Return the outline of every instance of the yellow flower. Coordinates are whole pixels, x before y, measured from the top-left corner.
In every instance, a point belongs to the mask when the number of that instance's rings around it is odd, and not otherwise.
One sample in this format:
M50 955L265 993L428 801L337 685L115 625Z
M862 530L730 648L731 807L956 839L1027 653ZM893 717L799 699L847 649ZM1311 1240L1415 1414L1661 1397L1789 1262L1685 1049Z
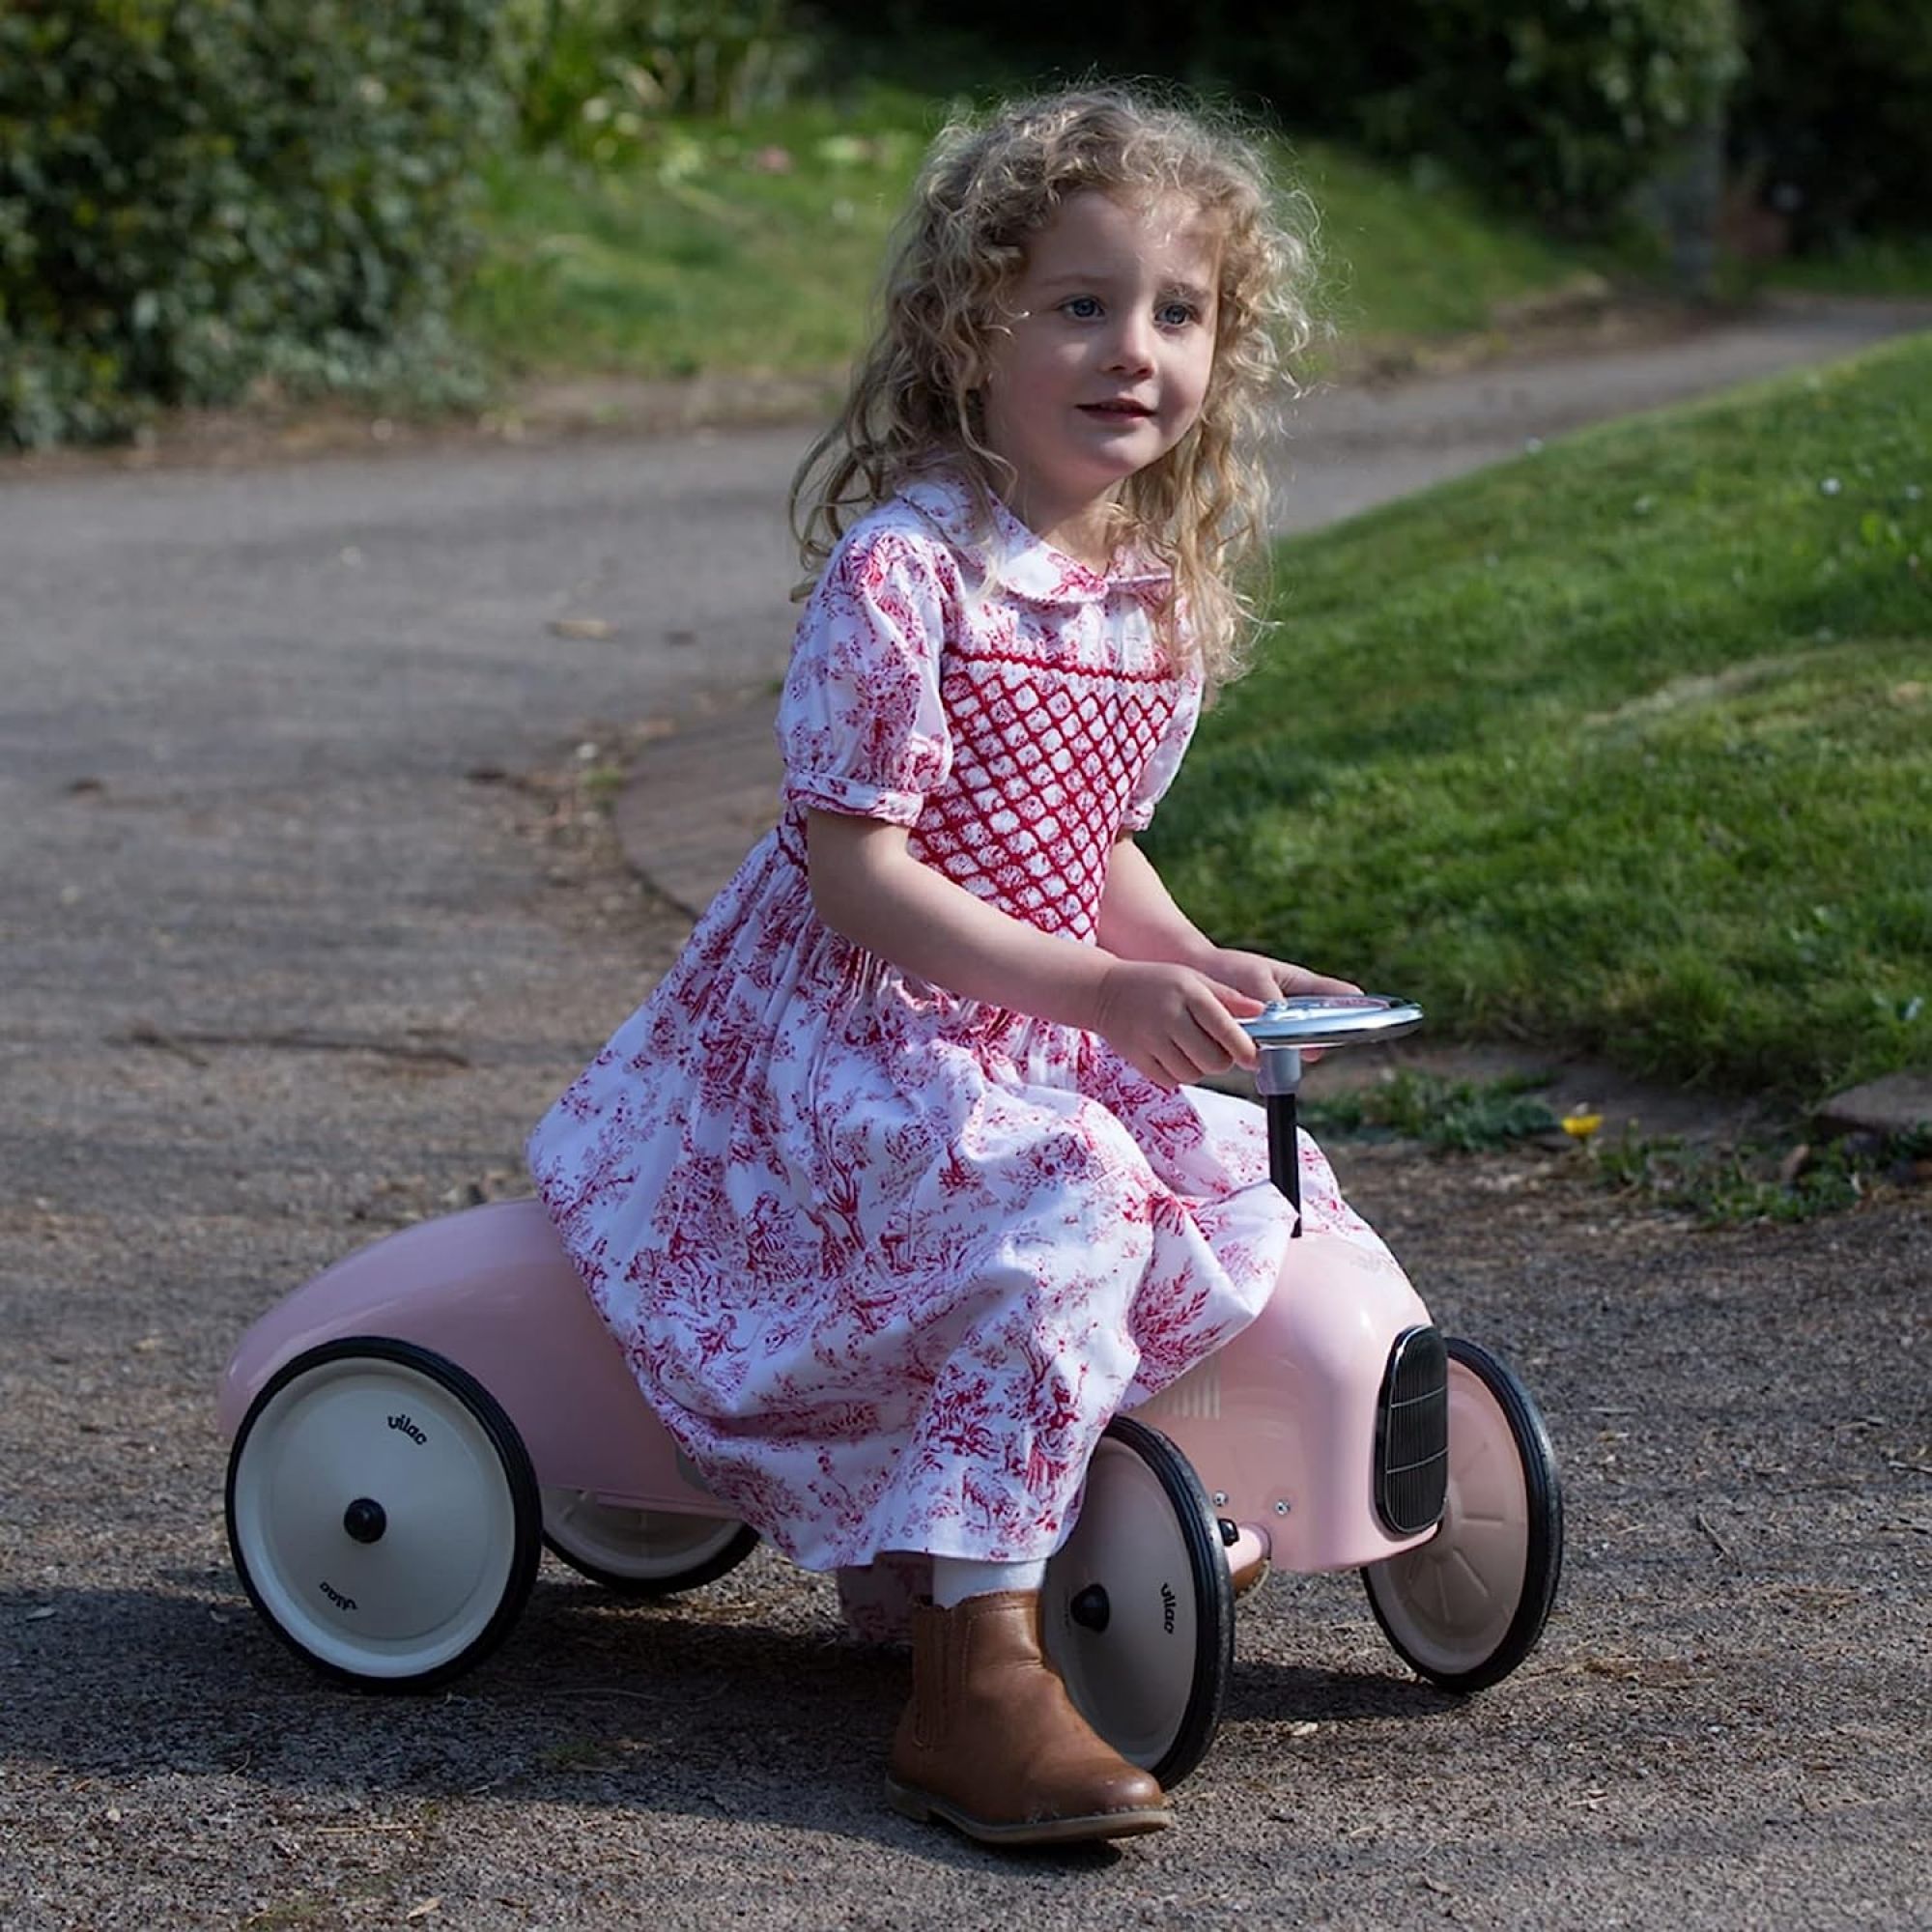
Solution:
M1589 1112L1579 1106L1569 1111L1560 1123L1565 1132L1579 1141L1586 1141L1600 1129L1604 1118L1602 1114Z

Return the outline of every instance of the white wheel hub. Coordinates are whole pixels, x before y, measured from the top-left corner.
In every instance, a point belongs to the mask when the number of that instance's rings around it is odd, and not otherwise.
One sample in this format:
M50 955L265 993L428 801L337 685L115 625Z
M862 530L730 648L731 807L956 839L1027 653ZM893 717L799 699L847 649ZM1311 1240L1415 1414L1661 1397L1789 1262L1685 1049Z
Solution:
M712 1559L744 1532L738 1520L654 1510L604 1501L587 1492L547 1487L542 1492L544 1533L570 1559L612 1575L640 1580L677 1577Z
M237 1450L232 1502L237 1551L266 1612L298 1646L324 1664L365 1678L406 1679L426 1673L461 1655L491 1625L511 1584L517 1550L516 1504L497 1447L469 1404L431 1373L381 1357L346 1355L297 1374L254 1414Z
M1176 1741L1193 1691L1199 1645L1198 1605L1187 1546L1159 1477L1140 1456L1119 1442L1103 1436L1090 1464L1079 1520L1049 1567L1041 1608L1045 1645L1076 1707L1098 1733L1129 1761L1151 1770Z
M1448 1437L1450 1448L1446 1499L1439 1529L1427 1543L1376 1566L1368 1572L1378 1604L1406 1656L1433 1669L1453 1673L1478 1668L1502 1645L1522 1598L1526 1574L1530 1508L1520 1451L1507 1418L1479 1377L1452 1358L1448 1378Z

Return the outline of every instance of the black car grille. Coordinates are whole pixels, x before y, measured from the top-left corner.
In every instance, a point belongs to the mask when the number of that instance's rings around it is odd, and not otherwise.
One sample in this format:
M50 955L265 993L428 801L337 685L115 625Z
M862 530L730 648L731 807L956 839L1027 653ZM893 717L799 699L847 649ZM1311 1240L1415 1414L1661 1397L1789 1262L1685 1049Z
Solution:
M1393 1347L1384 1379L1378 1418L1375 1474L1376 1506L1382 1522L1394 1535L1408 1536L1428 1528L1439 1519L1444 1503L1447 1474L1447 1355L1443 1338L1434 1326L1420 1326L1404 1332Z

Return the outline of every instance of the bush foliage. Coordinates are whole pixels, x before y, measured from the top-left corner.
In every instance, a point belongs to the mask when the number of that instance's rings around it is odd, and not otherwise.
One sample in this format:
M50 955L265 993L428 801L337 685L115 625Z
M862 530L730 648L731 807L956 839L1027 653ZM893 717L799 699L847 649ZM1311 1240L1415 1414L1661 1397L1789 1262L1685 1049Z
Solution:
M1278 110L1290 126L1321 128L1377 153L1456 174L1513 209L1527 209L1553 227L1579 234L1615 226L1636 190L1655 176L1721 101L1739 66L1732 0L1384 0L1369 33L1353 10L1282 9L1259 34L1258 63Z
M972 18L992 43L1076 74L1100 56L1113 72L1150 72L1265 100L1284 126L1458 174L1504 205L1577 232L1613 226L1630 199L1722 98L1739 66L1734 0L1383 0L1372 9L1333 6L1322 0L1223 0L1221 5L1179 10L1165 0L1070 0L1045 17L1030 0L981 0ZM898 0L892 11L915 62L926 38L957 22L958 9L948 0ZM876 14L875 0L820 0L821 14L855 37Z
M1744 40L1749 66L1732 103L1732 152L1747 180L1791 219L1793 238L1802 248L1837 248L1857 233L1874 230L1924 234L1931 229L1924 185L1932 174L1932 0L1744 0Z
M793 25L787 0L506 0L501 9L501 54L526 147L560 150L599 163L611 164L637 149L652 125L674 113L730 120L783 99L810 61L809 43Z
M28 445L125 432L144 405L220 404L265 375L308 387L372 384L408 356L438 358L438 325L466 251L465 194L503 118L491 0L0 0L0 440ZM419 393L433 371L411 372Z

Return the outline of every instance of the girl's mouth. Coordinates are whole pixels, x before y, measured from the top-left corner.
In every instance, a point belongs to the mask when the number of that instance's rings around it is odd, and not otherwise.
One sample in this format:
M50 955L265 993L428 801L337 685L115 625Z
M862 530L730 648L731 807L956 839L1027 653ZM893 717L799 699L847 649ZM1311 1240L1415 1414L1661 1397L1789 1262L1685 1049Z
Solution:
M1101 416L1131 419L1148 417L1153 413L1151 407L1127 400L1120 400L1083 405L1079 406L1083 412Z

